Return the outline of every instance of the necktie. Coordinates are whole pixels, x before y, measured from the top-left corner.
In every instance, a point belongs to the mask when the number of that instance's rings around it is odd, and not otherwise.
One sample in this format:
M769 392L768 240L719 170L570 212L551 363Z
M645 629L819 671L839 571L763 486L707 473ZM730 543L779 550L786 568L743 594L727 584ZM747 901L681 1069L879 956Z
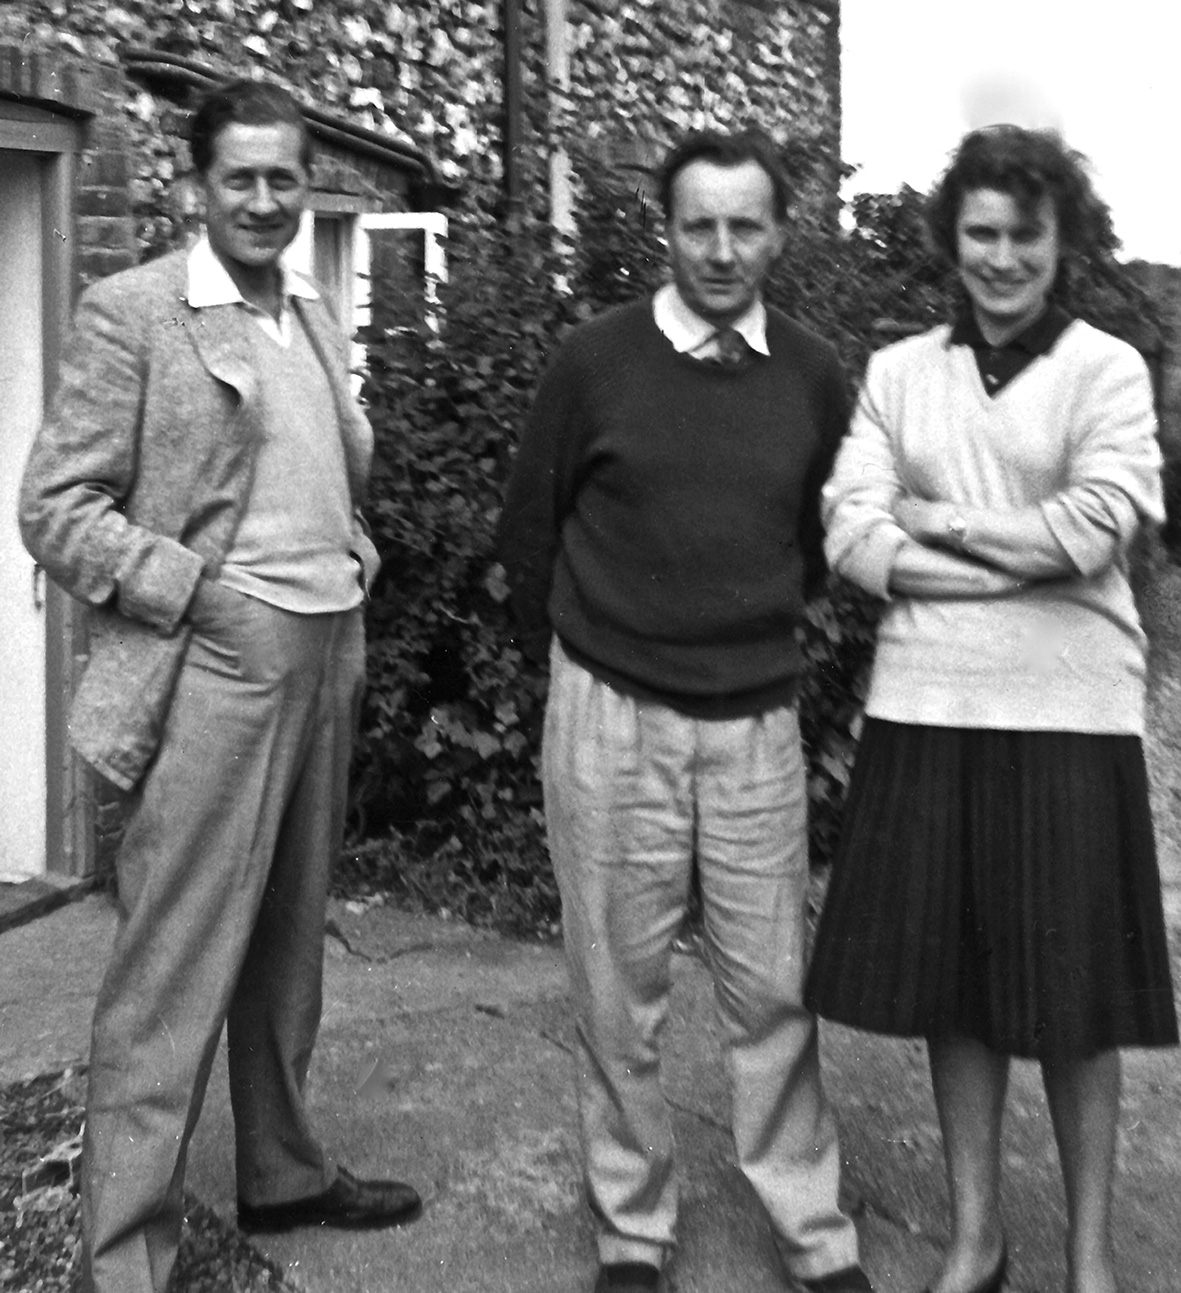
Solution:
M724 327L717 330L714 335L716 346L715 362L724 367L731 368L738 367L746 361L749 353L747 344L739 332L731 327Z

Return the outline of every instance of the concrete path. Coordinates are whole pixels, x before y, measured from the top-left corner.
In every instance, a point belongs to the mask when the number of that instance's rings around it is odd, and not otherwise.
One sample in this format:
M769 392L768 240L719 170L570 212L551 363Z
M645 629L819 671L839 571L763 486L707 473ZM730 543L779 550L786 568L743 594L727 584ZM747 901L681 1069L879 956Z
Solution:
M324 1020L311 1078L311 1104L328 1143L355 1171L404 1175L426 1194L424 1218L404 1230L357 1235L303 1231L258 1244L307 1293L574 1293L590 1289L595 1265L592 1227L582 1198L572 1076L570 1010L560 952L513 942L438 919L409 917L385 907L335 904L326 975ZM867 1267L881 1293L918 1293L933 1271L946 1220L938 1136L922 1047L828 1026L823 1035L826 1082L841 1119L847 1202L857 1215ZM695 957L677 956L674 1007L665 1045L665 1084L674 1106L682 1180L681 1242L670 1285L676 1293L771 1293L782 1288L764 1224L735 1167L727 1127L728 1099L708 976ZM115 921L108 902L92 896L0 934L0 1082L85 1060L91 1007ZM1181 1281L1181 1056L1171 1051L1127 1055L1116 1226L1125 1293L1178 1293ZM1005 1136L1005 1200L1014 1293L1057 1293L1063 1288L1062 1201L1052 1137L1036 1067L1015 1064ZM232 1132L223 1059L218 1066L190 1157L189 1188L228 1219L234 1210ZM1181 904L1173 902L1174 937L1181 935Z

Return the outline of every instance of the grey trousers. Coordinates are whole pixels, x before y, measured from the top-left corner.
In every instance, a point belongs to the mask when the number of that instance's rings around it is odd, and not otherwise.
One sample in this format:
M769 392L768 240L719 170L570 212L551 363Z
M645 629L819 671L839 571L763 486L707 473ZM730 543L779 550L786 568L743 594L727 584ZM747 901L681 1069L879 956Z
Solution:
M157 758L140 785L116 863L121 911L113 952L98 997L93 1028L82 1174L84 1288L99 1293L162 1293L173 1269L180 1232L186 1157L223 1023L226 1022L239 1197L257 1205L317 1193L331 1184L336 1172L309 1123L302 1093L320 1017L324 921L328 878L342 840L349 759L365 668L361 612L298 616L225 589L195 631L179 680Z
M599 1253L602 1263L636 1260L661 1265L674 1242L677 1201L671 1120L660 1082L660 1035L669 1005L671 948L685 912L694 858L699 866L709 960L727 1046L732 1092L732 1124L739 1166L767 1211L782 1262L793 1275L811 1279L857 1262L857 1232L837 1204L840 1166L835 1124L821 1087L816 1022L802 1005L808 872L805 779L797 716L791 707L728 721L697 721L661 705L621 695L572 662L555 642L544 738L543 775L549 844L562 897L565 942L577 1010L579 1101L588 1196L600 1224Z

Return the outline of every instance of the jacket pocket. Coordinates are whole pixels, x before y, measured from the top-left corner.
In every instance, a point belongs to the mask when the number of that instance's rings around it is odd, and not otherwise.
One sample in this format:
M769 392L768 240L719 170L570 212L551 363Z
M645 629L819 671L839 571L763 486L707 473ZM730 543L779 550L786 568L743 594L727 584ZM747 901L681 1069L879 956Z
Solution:
M110 610L96 610L90 616L90 658L72 704L69 725L71 743L80 756L106 778L124 790L133 790L156 753L192 630L186 625L166 636Z

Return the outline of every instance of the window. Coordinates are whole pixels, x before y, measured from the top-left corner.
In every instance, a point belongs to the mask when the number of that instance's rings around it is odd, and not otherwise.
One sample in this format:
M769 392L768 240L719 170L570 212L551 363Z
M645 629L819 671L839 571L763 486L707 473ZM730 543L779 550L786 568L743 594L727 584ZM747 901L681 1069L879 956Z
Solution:
M360 290L354 301L354 327L361 327L371 322L374 303L371 298L370 288L374 272L383 259L411 268L411 276L421 282L422 317L429 328L438 333L440 326L438 287L447 280L444 244L448 227L446 215L436 212L426 213L394 213L359 216L354 246L354 273Z
M448 228L447 217L441 213L355 213L328 211L307 211L287 259L294 269L311 274L321 286L343 325L355 333L377 320L391 326L421 322L437 333L441 327L438 286L446 280L445 240ZM373 299L371 288L376 276L396 294L398 300L385 303ZM363 346L355 344L352 367L358 373L365 361ZM353 380L359 388L360 376Z

